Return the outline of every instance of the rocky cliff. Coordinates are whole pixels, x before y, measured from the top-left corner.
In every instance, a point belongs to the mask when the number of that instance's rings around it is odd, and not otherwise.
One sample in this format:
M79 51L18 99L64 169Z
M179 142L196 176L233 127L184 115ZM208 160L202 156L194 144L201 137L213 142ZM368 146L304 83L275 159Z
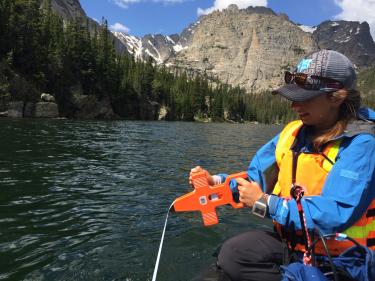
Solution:
M80 4L79 0L52 0L51 3L52 8L54 11L65 19L70 20L78 18L86 18L86 14L82 8Z
M289 21L285 15L276 15L272 10L265 8L248 8L240 11L234 4L221 12L216 11L200 19L200 23L196 28L189 46L166 62L172 65L192 69L214 75L221 80L230 84L243 86L250 92L256 92L273 89L282 83L283 72L295 65L299 58L303 55L317 49L317 45L310 34L303 31L297 26Z
M365 68L375 64L375 44L370 34L370 28L367 22L361 22L363 23L348 21L325 21L317 27L313 34L314 39L317 41L319 47L336 50L348 56L358 68Z

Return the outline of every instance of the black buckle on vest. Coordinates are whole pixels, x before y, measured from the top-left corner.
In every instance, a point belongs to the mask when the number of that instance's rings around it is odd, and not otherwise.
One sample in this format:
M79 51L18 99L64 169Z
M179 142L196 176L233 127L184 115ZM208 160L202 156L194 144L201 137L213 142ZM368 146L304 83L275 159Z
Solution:
M375 246L375 238L368 238L367 241L367 247L371 247Z
M375 208L373 209L369 209L366 214L367 219L368 218L371 217L375 217Z
M295 185L293 184L290 190L290 193L291 197L295 199L296 201L301 199L304 195L304 190L301 186L297 185Z

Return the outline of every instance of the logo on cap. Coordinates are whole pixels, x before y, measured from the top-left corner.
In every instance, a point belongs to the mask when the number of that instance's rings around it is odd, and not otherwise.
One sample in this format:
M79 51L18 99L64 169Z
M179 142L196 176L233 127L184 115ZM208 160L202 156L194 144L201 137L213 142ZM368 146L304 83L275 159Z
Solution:
M308 69L309 66L312 60L313 59L302 59L297 66L297 72L303 72Z

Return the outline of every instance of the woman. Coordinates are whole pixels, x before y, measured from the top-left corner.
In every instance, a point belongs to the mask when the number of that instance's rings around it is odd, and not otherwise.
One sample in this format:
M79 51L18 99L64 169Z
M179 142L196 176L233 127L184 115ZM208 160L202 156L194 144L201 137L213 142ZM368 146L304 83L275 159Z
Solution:
M355 73L352 63L342 54L329 50L321 50L310 55L301 60L294 72L285 74L286 85L273 92L290 100L292 109L298 114L300 120L292 122L285 127L282 132L262 147L253 158L248 169L249 180L237 179L231 186L233 191L239 193L239 200L249 207L253 207L255 214L262 216L266 213L274 222L276 232L250 231L231 238L224 243L218 257L218 264L230 280L281 280L280 266L291 260L299 260L305 253L305 262L312 258L306 250L318 233L325 234L344 232L365 246L375 250L375 128L370 119L375 120L375 113L368 109L360 109L360 95L355 89ZM341 242L331 239L326 242L331 255L338 255L353 244L347 241ZM216 184L224 181L225 175L210 175L206 170L210 184ZM324 248L318 243L314 250L316 255L326 255ZM200 167L195 167L190 173L205 170Z

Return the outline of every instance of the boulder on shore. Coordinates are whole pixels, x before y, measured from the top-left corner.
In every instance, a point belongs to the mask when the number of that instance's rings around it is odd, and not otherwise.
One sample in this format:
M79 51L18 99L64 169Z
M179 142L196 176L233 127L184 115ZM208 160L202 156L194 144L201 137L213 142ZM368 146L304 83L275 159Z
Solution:
M34 117L41 118L55 118L59 116L58 108L56 103L50 102L39 102L35 104L35 110Z
M8 117L22 118L23 116L23 114L24 102L20 101L14 101L16 102L11 102L9 103L8 112Z
M157 121L158 120L166 120L169 112L171 110L166 106L164 105L160 107L158 117Z
M51 95L46 93L42 93L40 99L42 100L40 101L50 102L54 102L56 101L54 97L54 96Z

